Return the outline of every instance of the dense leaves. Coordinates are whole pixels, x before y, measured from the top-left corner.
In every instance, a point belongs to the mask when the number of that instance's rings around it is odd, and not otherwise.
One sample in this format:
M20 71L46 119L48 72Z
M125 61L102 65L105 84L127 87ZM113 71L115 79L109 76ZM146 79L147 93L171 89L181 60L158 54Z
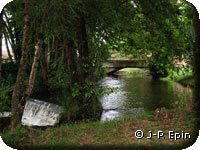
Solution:
M86 117L95 109L96 101L97 89L95 85L96 81L103 76L104 72L100 65L109 58L111 53L120 53L126 56L130 55L134 58L144 58L149 60L149 66L152 76L156 78L164 77L168 76L170 71L174 68L174 60L183 60L188 64L192 64L193 59L194 39L194 31L192 25L192 6L184 1L170 0L169 1L163 0L111 0L107 1L99 0L45 0L41 1L30 0L30 32L28 36L28 53L27 66L25 72L25 79L27 82L34 56L36 43L38 38L42 40L42 45L33 93L41 90L41 87L47 90L57 90L63 89L70 92L70 97L66 101L69 106L77 106L77 118ZM6 36L14 54L14 59L12 66L8 65L3 65L3 70L13 75L15 81L16 75L12 74L15 69L20 67L19 64L22 53L22 45L24 26L24 0L15 0L7 5L2 12L4 20L4 27L3 31ZM44 29L40 32L41 23L44 23ZM22 92L20 98L24 96ZM44 17L45 13L49 14Z

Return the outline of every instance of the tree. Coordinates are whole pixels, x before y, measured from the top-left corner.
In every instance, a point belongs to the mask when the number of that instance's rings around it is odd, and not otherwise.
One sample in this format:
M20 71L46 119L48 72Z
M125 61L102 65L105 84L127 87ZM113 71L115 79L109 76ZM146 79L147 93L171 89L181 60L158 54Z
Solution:
M32 92L32 91L34 84L36 74L38 66L38 64L40 56L40 51L42 47L44 39L44 30L45 20L47 19L45 19L48 12L48 9L46 9L42 18L42 22L40 26L40 30L37 36L37 43L35 47L35 54L33 62L32 67L30 74L29 81L25 96L25 100L26 102L29 98Z
M30 12L30 34L31 38L27 44L29 50L26 56L22 53L21 49L18 41L23 41L21 34L21 28L27 24L23 22L21 12L24 9L15 6L22 6L22 0L16 0L6 8L4 15L6 19L5 30L8 41L12 47L16 61L18 63L22 54L22 60L26 57L27 61L26 73L30 72L29 84L25 95L29 97L32 92L35 78L38 79L37 86L41 86L41 82L43 77L43 83L48 84L47 88L49 91L64 88L71 91L69 101L76 101L80 110L84 107L90 110L89 105L97 94L94 86L97 79L101 73L101 63L108 58L111 51L116 51L137 56L138 58L147 54L152 53L151 63L153 67L154 76L162 77L168 74L167 69L171 67L173 56L182 55L185 48L188 40L190 36L183 40L184 34L180 34L185 31L180 29L180 19L176 19L182 16L177 13L178 9L172 1L158 0L160 1L146 0L142 1L138 0L118 0L102 1L98 0L72 1L66 1L62 0L58 1L41 1L40 6L33 2ZM46 17L45 25L43 27L43 31L40 30L42 21L41 17L46 6L51 10ZM40 55L40 48L42 52L42 61L38 62ZM18 67L21 68L25 65L24 63ZM37 68L39 73L36 75ZM40 68L39 62L42 63ZM46 56L50 53L50 57ZM36 44L36 49L34 48Z
M4 33L5 42L8 55L11 62L13 63L13 61L10 51L8 43L8 39L6 33Z
M25 71L26 69L26 65L28 49L28 41L30 29L30 4L29 0L25 0L24 2L25 4L25 8L24 13L25 11L24 22L23 40L22 43L22 56L21 56L19 68L18 73L14 90L12 95L11 108L12 118L11 122L12 128L15 128L18 123L19 123L20 119L20 118L19 103L20 96L22 92L24 80Z
M30 74L29 81L25 96L25 100L26 102L29 98L32 92L32 91L34 84L36 74L38 66L38 62L40 57L40 51L42 44L43 39L39 36L38 35L37 41L37 45L35 47L35 54L33 62L32 67ZM41 33L43 29L42 28L43 28L41 24L41 31Z
M193 22L195 33L195 52L194 50L195 58L195 65L194 63L195 73L194 75L195 79L195 97L196 103L197 101L199 105L200 93L200 23L199 14L196 8L195 7L194 5L193 7L194 13L193 18L194 16L193 21Z
M15 3L10 3L4 8L2 12L3 12L3 17L5 18L4 23L4 34L6 34L7 39L12 49L14 56L14 58L18 65L20 63L21 53L21 47L23 32L23 24L24 22L22 21L24 16L22 15L24 11L24 7L21 0L16 0Z
M74 48L74 41L68 41L70 42L66 45L66 49L67 61L68 66L70 81L70 85L71 93L72 93L74 89L77 82L78 82L77 73L77 54Z
M2 74L1 76L2 72L2 41L3 27L3 20L2 16L3 18L2 13L1 11L0 16L0 80L1 78Z
M47 47L44 46L44 42L43 44L42 59L42 64L43 78L43 82L45 86L47 85L47 81L48 67L48 61L47 54L48 50Z

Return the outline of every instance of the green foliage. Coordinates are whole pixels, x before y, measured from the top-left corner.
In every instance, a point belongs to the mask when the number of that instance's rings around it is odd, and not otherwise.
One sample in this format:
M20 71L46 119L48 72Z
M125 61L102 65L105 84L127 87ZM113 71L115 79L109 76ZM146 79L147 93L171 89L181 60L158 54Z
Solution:
M64 110L64 111L62 115L61 122L67 122L71 120L74 120L77 116L79 109L78 105L74 102L76 101L72 102L70 98L72 98L68 95L69 96L64 98L66 99L64 101L60 101L60 104Z
M3 92L1 92L0 99L0 112L9 111L10 111L10 106L11 102L10 97L7 93Z
M164 64L156 63L158 64L154 64L150 65L150 70L151 72L150 73L153 77L154 78L167 77L169 73L169 71L165 65Z
M14 83L16 79L15 79L17 75L18 69L18 64L10 62L5 61L5 63L3 60L2 67L2 76L5 80L9 80L6 82Z
M98 110L101 110L101 104L97 98L100 94L100 90L96 85L95 87L95 83L90 81L86 80L85 84L81 86L78 84L77 83L73 89L72 94L72 100L75 101L71 103L75 104L75 109L77 105L78 106L78 110L77 114L78 118L96 118L100 111Z
M0 88L0 112L6 111L10 111L11 107L10 108L11 104L11 101L12 91L14 87L15 79L12 75L13 74L8 74L8 72L6 77L1 79Z
M62 64L62 60L57 60L57 61L53 63L49 66L48 81L48 85L51 91L51 89L61 89L63 89L61 88L65 89L69 87L69 76L68 72L67 67L66 65Z
M150 61L149 65L150 73L154 78L167 77L169 74L170 69L171 65L171 63L169 63L169 60L163 57L155 56L155 57L153 56Z
M192 75L193 74L192 71L191 67L187 66L189 67L175 67L168 77L173 80L175 81L179 81L178 82L183 79L187 77Z
M40 1L40 5L32 1L30 9L31 32L30 34L28 48L29 48L28 59L27 72L30 72L32 62L34 54L36 39L45 11L48 11L48 15L45 17L44 34L43 32L44 41L43 46L48 54L48 79L47 83L49 90L53 91L56 89L69 89L70 82L67 61L63 59L66 47L66 43L73 41L73 50L77 52L81 44L77 38L77 26L80 22L80 18L84 18L86 25L86 33L85 37L87 40L90 53L87 58L82 58L86 63L78 65L76 75L84 76L84 73L93 77L84 78L83 81L78 81L69 97L65 105L67 111L65 116L71 116L77 113L84 116L90 116L96 112L96 108L99 104L96 98L101 92L101 88L95 87L95 82L105 75L105 70L101 68L101 63L109 58L111 53L118 53L120 57L124 57L130 54L133 58L146 58L146 54L152 54L149 64L151 75L156 78L168 76L173 67L172 63L174 58L178 57L182 59L186 59L187 63L191 63L193 59L193 55L194 33L192 25L192 7L188 4L182 1L178 4L176 0L142 0L126 0L111 0L107 1L93 0L88 0L62 1L58 3L57 1L46 1ZM12 82L2 85L1 88L5 89L7 85L11 86L15 81L16 75L21 54L21 41L22 41L24 9L22 0L15 0L7 6L5 10L11 17L6 22L13 32L10 32L10 39L12 43L12 47L16 60L16 64L7 63L2 65L4 78L12 73ZM42 70L39 66L35 82L34 91L40 91L43 87ZM2 110L7 110L9 103L9 94L5 93L1 95L1 105ZM108 94L115 91L112 87L105 90ZM77 59L80 60L80 53ZM74 99L75 103L71 103Z

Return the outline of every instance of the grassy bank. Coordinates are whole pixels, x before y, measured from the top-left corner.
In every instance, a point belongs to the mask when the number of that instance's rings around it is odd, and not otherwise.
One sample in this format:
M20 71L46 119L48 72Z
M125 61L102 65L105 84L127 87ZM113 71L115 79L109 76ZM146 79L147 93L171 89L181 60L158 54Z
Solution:
M180 68L177 72L177 69L176 71L172 71L168 77L162 79L167 80L171 80L179 83L183 85L183 86L194 87L194 76L192 70L190 69L185 70L184 68Z
M185 86L194 87L194 76L193 75L189 75L179 80L178 82Z
M144 113L134 117L129 116L119 120L115 120L107 122L102 123L98 121L96 122L86 121L73 124L64 124L60 126L50 127L43 129L35 127L24 127L19 125L15 131L8 130L4 131L0 134L7 145L12 145L13 147L20 146L20 147L37 145L50 146L66 146L73 145L71 146L94 145L118 145L123 146L127 145L144 146L153 146L164 147L165 145L182 146L195 139L196 139L195 133L198 131L195 128L195 124L197 121L195 117L195 113L192 109L192 102L188 102L187 107L174 109L169 112L174 117L166 118L155 118L154 112ZM177 140L173 139L169 139L168 131L173 131L178 133L185 132L190 133L192 139L181 139ZM155 135L150 139L145 138L149 135L149 131L156 133L159 131L164 131L165 138L158 139ZM141 139L136 139L135 132L138 130L143 130L145 137Z
M193 74L191 70L186 71L183 69L178 70L180 71L174 71L170 72L170 75L169 76L165 78L161 78L161 80L165 80L178 82L179 83L183 85L184 86L194 87L194 78ZM130 75L133 74L143 74L150 75L149 71L147 70L142 69L138 68L126 68L122 69L118 72L125 72Z

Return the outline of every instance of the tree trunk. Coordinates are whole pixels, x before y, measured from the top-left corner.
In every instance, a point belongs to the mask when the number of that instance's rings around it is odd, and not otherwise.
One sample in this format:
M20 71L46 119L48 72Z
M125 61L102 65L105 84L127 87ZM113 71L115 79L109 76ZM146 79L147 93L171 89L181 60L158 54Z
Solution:
M0 79L1 81L2 71L2 34L3 26L3 22L2 13L0 13Z
M11 56L10 50L8 44L8 39L6 34L4 34L6 46L7 52L10 60L13 64L12 54Z
M47 8L42 18L42 22L40 26L40 30L38 35L37 36L37 43L35 49L35 53L33 62L31 71L29 79L28 87L26 91L25 97L24 101L25 99L25 102L29 99L30 95L31 95L34 84L35 79L38 66L38 64L40 56L40 52L43 42L43 33L44 35L43 31L44 27L45 19L47 12L48 9Z
M24 25L23 37L22 46L22 56L21 56L19 68L17 77L15 86L12 97L11 106L12 118L11 122L12 128L15 128L18 123L19 123L20 119L20 115L18 106L19 104L19 99L22 92L21 93L23 86L24 82L24 78L26 67L27 56L28 50L28 40L30 29L30 16L29 12L30 8L29 0L25 0L25 8Z
M70 87L72 93L73 91L74 86L75 88L75 83L78 82L77 67L77 53L75 52L74 45L74 41L71 41L67 44L66 49L67 63L69 72L70 80Z
M20 43L21 43L20 33L16 28L15 34L16 40L14 41L16 41L14 45L15 45L14 49L13 50L14 56L15 54L15 59L18 65L20 58L21 60L22 55L21 50L22 48Z
M42 60L42 67L43 77L43 81L46 87L47 83L47 79L48 67L47 51L47 47L43 47Z
M93 74L92 65L91 52L88 46L87 34L86 29L86 25L84 15L80 15L80 19L77 28L77 40L78 44L79 60L79 64L80 68L78 76L79 76L79 81L80 95L75 99L78 99L78 103L79 109L77 116L79 118L87 118L87 117L96 115L95 113L98 106L98 102L95 95L91 93L91 89L93 88L91 84L88 84L90 80L90 76Z
M195 70L195 98L197 101L197 103L200 99L200 25L199 14L196 8L194 6L194 14L193 23L195 31L195 53L194 51L195 55L195 66L194 64Z
M25 100L27 101L29 98L32 92L32 91L34 84L36 74L38 66L39 59L40 57L39 58L40 54L40 51L42 43L42 39L40 38L38 38L36 48L35 54L33 62L31 71L29 79L28 87L26 91L26 95Z
M20 57L17 57L19 56L15 54L17 54L15 48L16 50L16 46L18 42L19 46L21 42L19 37L16 37L16 39L14 42L14 38L15 39L14 35L12 31L12 27L9 26L9 18L8 17L6 13L5 9L3 9L2 12L4 16L6 21L5 21L6 23L4 23L5 27L5 31L7 36L7 38L10 44L14 55L14 58L18 63L21 57L21 47L20 49L18 48L19 50L17 51L20 51ZM8 25L6 24L7 23L8 23ZM15 42L16 40L16 43Z
M87 80L89 75L91 72L90 68L91 66L91 60L89 59L90 53L90 51L88 47L88 43L86 29L85 21L84 16L80 16L79 25L78 23L77 30L78 47L79 57L79 61L81 73L80 78L80 82L81 80L82 85L84 85L86 81Z
M13 54L13 57L15 58L12 58L16 60L15 53L13 51L14 48L13 43L12 43L8 32L7 29L5 29L4 34L5 38L7 38L7 43L6 43L7 45L10 44ZM5 21L4 24L5 26ZM6 41L6 39L4 40ZM9 55L9 54L8 53L8 55Z
M196 116L199 117L200 115L199 107L200 103L200 25L199 14L196 8L195 7L194 5L193 8L194 6L193 10L194 8L193 22L195 33L195 48L194 55L195 59L194 68L194 75L195 83L194 94L195 104ZM195 122L197 123L196 126L199 122L199 121Z

